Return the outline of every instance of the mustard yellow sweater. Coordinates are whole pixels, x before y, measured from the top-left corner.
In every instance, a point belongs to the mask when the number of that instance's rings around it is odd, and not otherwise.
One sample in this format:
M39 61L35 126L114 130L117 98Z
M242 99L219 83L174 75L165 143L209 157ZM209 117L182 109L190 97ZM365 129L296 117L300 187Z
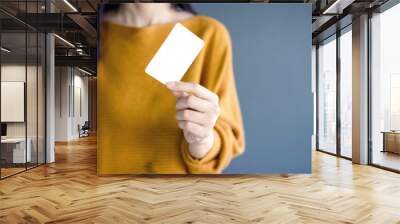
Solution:
M100 50L100 58L98 68L98 169L99 175L110 174L145 174L149 173L164 174L209 173L221 173L229 164L232 159L244 151L244 134L240 109L236 91L232 65L232 55L229 34L223 25L217 21L205 16L194 16L182 22L182 24L205 41L205 45L181 81L198 83L217 94L220 98L221 114L214 129L216 136L214 145L205 157L200 160L194 159L188 151L188 145L183 136L182 130L177 126L175 105L177 100L165 86L145 73L145 68L175 24L170 23L138 28L129 27L105 22L101 29Z

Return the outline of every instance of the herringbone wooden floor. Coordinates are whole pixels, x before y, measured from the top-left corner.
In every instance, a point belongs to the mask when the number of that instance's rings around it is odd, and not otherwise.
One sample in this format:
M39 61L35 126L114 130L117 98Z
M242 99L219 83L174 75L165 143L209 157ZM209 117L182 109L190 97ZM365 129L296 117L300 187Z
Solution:
M369 223L373 224L400 223L400 175L367 166L352 165L350 161L336 158L332 156L316 152L313 155L313 175L290 175L252 176L246 175L217 177L145 176L96 177L96 143L94 138L87 138L80 141L57 145L57 163L40 167L10 178L0 181L0 223L153 223Z

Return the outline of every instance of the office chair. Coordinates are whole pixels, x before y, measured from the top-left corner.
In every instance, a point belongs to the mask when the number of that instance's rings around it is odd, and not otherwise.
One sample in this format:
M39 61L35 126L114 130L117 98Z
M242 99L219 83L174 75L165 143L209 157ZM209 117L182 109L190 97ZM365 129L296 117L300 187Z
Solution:
M84 137L85 137L89 136L89 132L90 126L89 121L85 121L84 125L81 128L79 124L78 126L79 134L79 138Z

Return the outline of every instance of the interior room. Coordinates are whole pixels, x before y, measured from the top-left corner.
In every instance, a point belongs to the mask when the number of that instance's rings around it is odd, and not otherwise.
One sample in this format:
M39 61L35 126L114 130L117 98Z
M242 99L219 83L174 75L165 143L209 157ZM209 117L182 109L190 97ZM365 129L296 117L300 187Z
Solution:
M255 223L400 223L400 134L400 30L400 2L396 0L268 0L251 4L309 4L312 15L311 26L312 50L309 55L311 62L310 83L313 100L313 132L309 139L311 146L311 173L300 174L288 173L259 174L255 175L233 174L218 176L208 175L97 175L98 135L98 69L97 64L100 53L98 40L101 30L99 19L102 0L1 0L0 5L0 112L1 133L0 156L0 223ZM133 1L109 0L109 4Z
M35 167L45 162L45 102L45 79L44 68L45 60L44 56L45 36L33 29L28 28L24 31L19 30L7 32L2 32L1 37L2 50L1 55L1 123L2 149L1 157L2 161L1 170L2 177L6 177Z
M400 170L399 140L400 118L399 114L400 84L400 67L394 58L396 58L400 47L396 41L399 36L395 23L400 20L400 6L397 5L392 8L380 14L374 16L371 21L372 42L371 45L372 51L376 53L372 55L372 67L371 76L372 80L371 93L371 125L372 155L371 162L379 166L387 167L391 169Z

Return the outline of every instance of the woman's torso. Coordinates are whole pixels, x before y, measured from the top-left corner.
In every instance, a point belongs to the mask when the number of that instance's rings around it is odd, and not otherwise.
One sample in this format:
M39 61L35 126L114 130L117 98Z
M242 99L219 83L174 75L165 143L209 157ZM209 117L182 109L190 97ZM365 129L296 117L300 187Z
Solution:
M175 98L164 85L145 73L145 68L175 24L171 23L139 28L128 27L105 22L102 28L98 82L98 120L99 124L98 137L99 172L104 174L123 173L188 173L181 156L180 149L181 144L184 139L181 131L178 127L175 117ZM220 25L214 20L204 16L194 16L180 23L186 27L205 41L207 45L202 50L183 78L185 82L203 83L206 75L204 66L211 49L214 34Z

